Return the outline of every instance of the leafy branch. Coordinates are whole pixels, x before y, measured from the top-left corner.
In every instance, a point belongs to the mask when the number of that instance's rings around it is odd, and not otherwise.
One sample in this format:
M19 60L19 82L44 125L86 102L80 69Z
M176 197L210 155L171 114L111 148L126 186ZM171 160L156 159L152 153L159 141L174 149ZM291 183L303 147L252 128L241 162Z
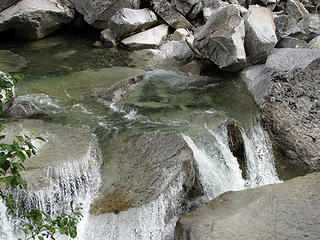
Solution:
M2 198L12 216L15 217L19 216L23 223L22 231L24 232L26 240L33 239L37 239L41 240L45 239L55 239L57 233L74 238L77 236L77 230L76 226L83 216L80 211L75 211L73 205L73 201L70 202L71 214L61 213L58 217L52 218L43 211L37 209L33 209L29 211L25 211L15 200L13 194L6 195L0 188L0 198ZM4 183L7 187L27 190L27 182L21 177L20 172L27 170L24 164L27 159L36 154L36 148L31 142L32 138L26 135L22 136L16 136L11 144L4 143L5 135L0 135L0 182ZM14 94L13 88L15 83L22 78L22 75L17 75L11 76L0 71L0 116L5 112L4 103L8 102L13 98ZM0 122L0 134L5 127ZM46 140L40 137L35 138L41 141L45 141Z

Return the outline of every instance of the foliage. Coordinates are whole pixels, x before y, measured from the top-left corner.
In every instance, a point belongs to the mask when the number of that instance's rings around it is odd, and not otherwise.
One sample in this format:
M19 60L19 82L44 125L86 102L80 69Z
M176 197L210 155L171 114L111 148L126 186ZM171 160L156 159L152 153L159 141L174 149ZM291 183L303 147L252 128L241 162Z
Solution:
M8 209L13 217L19 217L23 225L22 231L25 233L25 239L37 239L41 240L45 239L55 239L56 234L59 233L74 238L77 236L77 231L76 227L82 216L80 212L74 210L73 202L70 203L71 213L69 214L63 213L59 216L53 219L44 212L38 209L33 209L29 211L25 211L15 200L12 194L7 195L0 188L0 196L6 204ZM5 135L0 135L0 182L4 183L7 187L14 188L19 188L27 190L27 182L21 177L20 172L22 171L26 171L24 164L27 159L36 154L36 149L31 142L32 139L28 135L20 136L16 136L11 144L4 143ZM4 103L10 101L14 95L13 90L14 84L23 76L19 75L11 76L0 71L0 85L1 89L0 100L0 116L5 111L4 107ZM0 133L4 129L4 125L0 123ZM37 137L35 138L41 141L45 141L42 137Z

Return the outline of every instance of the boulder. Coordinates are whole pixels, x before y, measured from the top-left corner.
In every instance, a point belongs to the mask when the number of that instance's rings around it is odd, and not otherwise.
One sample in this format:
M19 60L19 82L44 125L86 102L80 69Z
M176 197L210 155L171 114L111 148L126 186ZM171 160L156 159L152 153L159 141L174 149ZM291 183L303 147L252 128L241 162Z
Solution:
M268 57L265 67L256 68L249 73L246 73L246 77L251 79L244 79L255 100L260 107L262 121L272 138L274 145L285 158L290 163L298 168L307 171L320 171L320 145L318 140L320 136L319 96L320 86L320 50L302 49L297 49L289 48L277 50Z
M181 41L186 40L187 36L188 38L189 33L186 29L182 28L177 29L170 37L170 40L173 41Z
M306 17L299 22L299 26L307 33L309 41L316 37L320 35L320 14L316 14L318 13L314 14L311 14L307 17Z
M14 4L20 0L2 0L0 3L0 12Z
M43 117L47 115L44 111L40 109L32 103L28 101L22 101L20 102L15 103L4 113L4 117L8 118L17 119L37 119Z
M97 28L102 29L106 29L109 20L117 11L123 8L127 8L138 9L140 5L140 0L107 0L109 1L101 0L62 0L66 5L72 7L84 16L85 21L89 24Z
M320 50L320 36L318 36L316 37L309 42L306 47L312 49L316 49Z
M251 5L248 12L244 17L245 27L245 47L247 55L251 63L256 63L263 62L267 57L273 50L278 40L276 36L274 20L272 12L267 8L256 5Z
M229 5L216 11L211 15L208 21L196 37L193 44L204 56L216 64L220 68L227 71L231 71L231 72L240 70L244 68L246 57L244 46L244 39L245 33L244 22L240 15L239 9L234 5Z
M205 7L202 9L203 13L203 17L205 21L206 23L212 13L220 8L230 5L226 2L222 2L221 0L221 3L217 1L217 4L210 7ZM240 11L240 13L242 17L246 14L248 10L245 8L239 5L235 5Z
M100 196L93 204L90 211L95 214L116 213L127 210L130 208L137 208L151 201L156 199L163 194L170 194L168 191L171 185L177 186L176 190L181 192L181 197L186 197L192 187L194 182L193 155L192 151L188 146L181 135L173 133L166 133L153 132L149 133L132 134L128 136L119 136L117 140L112 146L107 158L105 160L101 170L102 184L100 188Z
M303 177L295 178L283 183L269 185L253 189L225 193L201 207L188 214L182 216L176 224L175 235L176 240L187 240L242 239L258 240L265 239L290 239L294 240L307 239L318 239L320 231L320 198L318 193L320 189L320 173L314 173Z
M152 28L148 30L131 36L121 41L122 45L129 49L135 49L135 50L139 49L154 48L158 47L167 36L168 34L168 25L163 24L156 27Z
M148 53L151 53L155 57L158 62L168 63L168 61L176 61L180 63L187 63L191 61L195 56L194 52L189 48L188 44L184 41L170 41L165 43L157 50L152 50Z
M276 47L279 48L305 48L307 44L307 42L303 40L297 38L289 37L285 37L277 43Z
M202 1L200 0L171 0L171 3L173 7L185 16L187 16L190 11L194 6L200 2Z
M103 30L100 34L100 40L105 47L107 48L111 48L116 46L116 40L114 38L112 33L110 29L107 29Z
M274 22L276 27L276 33L279 40L280 40L285 37L292 37L302 39L307 39L307 36L303 29L299 27L298 23L292 16L288 15L279 15L274 18Z
M175 29L182 28L184 28L189 29L193 27L191 23L180 13L166 0L150 0L152 5L152 9L169 25Z
M309 13L305 8L303 4L298 0L287 0L286 9L286 11L287 13L298 21L305 17L306 17L310 14Z
M50 34L60 27L60 26L69 22L74 18L74 12L67 7L62 5L61 1L57 0L49 0L45 1L41 0L22 0L16 4L6 9L0 13L0 32L10 29L13 29L18 36L22 38L30 40L42 38Z
M196 17L201 11L203 7L203 1L201 0L171 0L171 3L174 8L184 15L184 16L189 17L192 19L195 19Z
M193 60L180 68L179 69L180 71L185 73L189 75L199 75L206 69L206 65L198 60L196 59Z
M134 9L124 8L116 12L110 19L108 23L108 27L111 31L114 38L117 39L122 39L125 37L143 29L147 29L157 24L157 18L155 14L150 10L146 9L142 9L136 10Z

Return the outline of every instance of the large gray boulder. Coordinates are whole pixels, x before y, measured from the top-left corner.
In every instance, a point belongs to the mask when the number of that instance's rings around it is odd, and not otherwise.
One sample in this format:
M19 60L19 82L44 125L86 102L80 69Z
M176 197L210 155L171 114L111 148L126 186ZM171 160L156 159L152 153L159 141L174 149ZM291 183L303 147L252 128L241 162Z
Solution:
M156 27L150 29L146 31L133 35L122 40L121 43L124 46L129 49L139 50L140 49L155 48L159 46L166 37L167 37L168 33L169 26L165 24L163 24Z
M192 212L181 217L177 223L175 230L175 240L212 240L219 239L260 240L275 239L282 240L289 239L293 240L310 239L314 240L319 239L320 233L320 198L319 194L320 188L320 173L315 173L305 176L296 178L283 183L264 186L259 188L225 193L201 207Z
M303 18L308 16L309 14L309 13L304 6L299 0L287 0L286 9L286 10L289 15L293 17L298 21Z
M91 212L95 214L101 214L113 212L117 213L133 208L137 208L151 201L156 199L163 194L170 194L168 191L171 186L176 186L176 190L181 192L181 197L186 197L192 187L194 182L193 155L192 151L188 146L181 135L173 133L162 133L152 132L150 133L133 134L128 136L119 136L116 142L112 145L107 158L105 160L101 172L102 182L100 190L100 196L91 207Z
M306 17L299 22L299 26L307 33L309 40L311 40L316 37L320 35L320 14L314 13L316 14L311 14L307 17Z
M229 5L216 11L212 15L195 39L193 44L204 56L212 61L220 68L227 71L238 71L244 68L246 57L244 46L244 39L245 33L244 22L240 14L240 10L234 5Z
M19 1L20 0L2 0L0 3L0 12L9 7L15 3Z
M292 37L302 39L307 39L307 36L303 29L299 26L297 21L291 16L289 15L279 15L274 18L274 22L276 27L276 33L279 40L285 37Z
M123 8L129 8L138 9L140 5L140 0L107 0L109 1L101 0L62 0L65 4L76 9L80 13L84 16L85 21L89 24L97 28L102 29L107 28L107 24L110 18L119 10Z
M114 38L118 39L122 39L127 36L142 29L146 30L147 29L157 24L157 18L155 14L151 10L145 9L141 9L137 10L128 8L123 8L117 12L111 17L109 21L108 26L112 33Z
M65 6L58 0L22 0L16 4L6 9L0 13L0 32L6 30L11 29L15 30L16 34L21 37L25 39L39 39L44 37L50 34L60 27L60 26L69 22L73 19L74 15L74 11Z
M264 67L251 69L250 73L246 73L245 81L256 102L260 107L263 124L270 134L275 146L288 162L303 170L310 171L320 171L320 145L318 140L320 137L320 112L319 108L320 94L320 50L302 49L289 49L279 49L269 56Z
M193 27L191 23L180 13L166 0L150 0L152 7L153 10L168 24L172 27L176 29L180 28L184 28L189 29Z
M256 5L251 5L248 12L244 17L245 27L245 46L246 52L251 63L258 63L264 61L267 57L273 50L278 40L276 36L274 20L272 12L267 8Z

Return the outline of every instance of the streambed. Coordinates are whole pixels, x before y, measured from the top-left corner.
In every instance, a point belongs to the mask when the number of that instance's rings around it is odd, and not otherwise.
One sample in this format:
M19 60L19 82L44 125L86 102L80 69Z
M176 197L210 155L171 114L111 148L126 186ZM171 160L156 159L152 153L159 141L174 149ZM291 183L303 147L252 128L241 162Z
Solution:
M82 132L89 134L88 141L98 144L97 163L101 164L101 171L96 171L90 180L94 179L96 184L76 185L81 189L90 186L93 190L70 195L70 199L75 198L84 205L85 217L79 225L79 239L173 239L173 229L178 216L183 213L212 199L225 191L255 187L280 181L275 170L273 153L270 140L259 124L257 107L238 76L222 74L207 76L187 76L173 67L158 68L139 55L121 50L96 49L91 46L92 38L75 34L53 36L33 43L1 43L0 52L4 50L7 57L9 49L12 58L18 57L21 63L19 69L11 69L7 59L0 62L7 71L18 71L25 75L24 80L17 84L17 100L29 100L47 112L48 116L35 126L52 136L60 133L50 128L65 129L77 132L78 136L59 136L71 150L65 153L77 161L79 157L71 148L77 144ZM184 193L183 179L178 177L167 183L163 182L163 190L158 192L141 204L124 203L129 206L121 211L101 211L101 214L93 213L89 208L99 197L100 178L104 188L111 182L123 183L135 180L142 175L141 164L135 170L130 164L112 165L123 169L122 173L130 173L130 177L113 174L108 169L113 159L123 154L122 146L126 146L127 140L146 134L178 134L192 151L197 174L202 186L202 195L186 199ZM236 121L240 127L244 141L247 166L247 178L243 179L238 161L229 149L226 122L230 118ZM13 228L3 215L0 220L5 223L0 231L7 239L14 239L15 234ZM105 99L102 94L115 84L132 78L139 79L132 84L120 86ZM166 171L162 169L160 164L156 172L161 172L159 179L170 179L173 167ZM19 126L23 129L29 128L33 121L20 121ZM42 198L43 194L39 196L39 202L46 203L47 198ZM165 145L161 157L166 158ZM132 195L122 192L121 196ZM53 144L49 137L47 144ZM73 178L67 182L77 181Z

